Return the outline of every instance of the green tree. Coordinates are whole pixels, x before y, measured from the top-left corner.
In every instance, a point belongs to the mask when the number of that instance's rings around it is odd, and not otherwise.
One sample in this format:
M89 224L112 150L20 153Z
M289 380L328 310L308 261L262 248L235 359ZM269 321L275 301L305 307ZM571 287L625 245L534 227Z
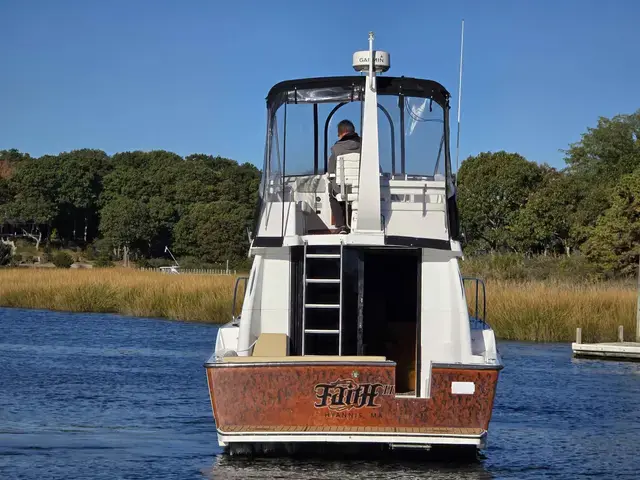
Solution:
M511 240L513 249L521 252L540 253L570 253L578 244L575 234L576 222L576 212L581 196L580 184L572 177L561 172L551 171L545 175L545 179L540 185L537 190L531 193L526 204L518 213L508 230L512 233Z
M117 197L105 205L101 212L100 231L104 237L114 247L122 250L124 259L130 248L138 248L146 251L153 236L153 232L150 214L147 205L143 202L125 197Z
M519 154L501 151L494 153L488 152L466 159L462 164L458 173L458 203L460 211L462 231L469 246L472 251L497 251L513 248L509 227L515 222L520 210L525 206L530 195L540 184L547 169L527 160Z
M62 238L76 240L90 241L98 234L98 200L102 190L102 178L109 169L109 163L107 154L100 150L83 149L62 153L55 158L57 191L55 193L55 197L58 213L54 223Z
M69 253L62 251L60 251L53 255L52 262L57 268L70 268L74 262L73 259Z
M640 168L631 174L624 176L617 187L613 191L610 201L610 207L598 220L591 236L585 243L584 248L586 256L606 272L627 275L634 274L637 270L638 257L640 253Z
M633 172L640 164L640 109L633 114L623 115L618 115L610 119L604 117L600 117L596 128L589 127L581 137L580 141L570 145L565 160L569 167L569 172L591 178L600 182L609 184L614 183L623 175Z
M181 167L184 163L183 158L171 152L161 151L142 152L136 151L115 154L112 158L113 170L105 176L104 183L103 204L115 197L122 196L137 199L147 203L151 197L160 196L172 202L175 196L175 182L180 179Z
M6 223L10 223L32 235L37 231L39 239L42 232L55 228L65 240L80 238L89 241L97 234L98 207L97 202L102 186L102 177L108 166L108 158L103 151L86 149L62 153L56 156L46 155L38 159L24 158L16 164L10 179L11 190L15 193L3 210L3 218Z
M212 263L224 263L227 259L236 266L246 259L248 247L246 228L251 217L252 209L250 205L240 204L225 200L215 202L205 204L201 203L192 205L189 210L177 223L174 234L175 241L174 247L177 254L196 257L202 261Z
M55 157L43 157L43 159L28 159L17 164L10 180L10 189L12 193L12 197L2 210L2 223L7 223L12 225L17 229L35 240L38 248L44 232L48 232L51 225L57 216L58 212L56 201L57 183Z
M244 227L251 215L247 212L256 205L260 171L251 164L238 165L234 160L197 153L184 158L163 150L145 152L139 151L118 153L110 157L100 150L82 149L34 158L15 150L0 150L0 232L16 232L33 239L39 248L40 241L65 246L70 243L99 244L122 253L132 248L145 255L163 255L165 246L171 245L178 223L191 221L205 205L215 205L216 218L224 218L224 223L239 233L237 242L227 241L221 233L213 241L221 241L221 245L204 247L206 242L187 242L187 250L202 249L203 255L210 260L244 256L247 248ZM228 211L224 205L234 205Z
M610 119L601 117L595 128L590 127L582 136L580 141L570 145L566 153L565 160L568 166L567 173L580 187L580 200L576 208L573 235L576 242L582 244L592 234L599 216L610 206L609 202L612 197L612 192L621 177L634 171L640 166L640 109L631 115L619 115Z
M200 154L190 155L184 159L170 152L155 151L151 152L124 152L113 156L113 170L104 178L104 190L101 199L102 205L108 205L114 198L125 197L142 203L148 208L151 235L148 253L152 255L162 255L166 245L170 245L178 222L192 210L193 205L214 203L223 200L234 202L238 204L246 203L255 205L260 173L254 166L247 164L240 166L232 160Z
M105 207L120 198L127 198L135 201L144 206L147 213L145 219L148 223L145 228L148 235L148 243L144 254L161 255L165 246L170 243L173 229L179 218L181 210L176 198L176 192L177 186L186 180L184 167L185 161L179 156L170 152L162 151L140 152L136 151L120 153L113 156L113 170L104 177L104 189L100 201ZM200 172L199 177L207 179L206 173Z
M27 191L21 191L8 203L0 207L1 223L12 225L17 231L26 237L31 239L35 242L36 250L38 250L42 241L48 233L51 224L56 216L57 212L55 206L49 198L42 196L32 195Z

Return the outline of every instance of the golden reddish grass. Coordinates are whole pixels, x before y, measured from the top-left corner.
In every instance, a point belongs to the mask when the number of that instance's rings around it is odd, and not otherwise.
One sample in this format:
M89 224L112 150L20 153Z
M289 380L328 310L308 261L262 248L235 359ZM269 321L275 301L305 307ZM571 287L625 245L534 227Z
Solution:
M77 270L20 268L16 269L0 269L0 306L80 312L98 312L214 323L223 323L230 320L233 289L235 277L207 275L170 275L154 272L117 268ZM487 283L487 319L499 338L529 341L572 341L575 337L575 327L583 328L583 341L615 341L618 325L624 325L625 337L630 340L635 332L636 291L632 286L612 283L588 284L557 283L538 281L520 282L490 279ZM476 296L468 289L468 298L470 305Z
M230 320L232 299L235 276L195 275L170 275L157 272L142 271L120 268L92 269L19 269L0 269L0 306L65 311L115 313L134 316L157 317L203 322L222 323Z
M487 284L487 320L499 338L526 341L551 342L566 342L575 341L576 327L582 327L582 342L612 341L616 339L618 325L624 325L625 340L632 340L635 333L636 292L633 286L613 283L583 284L557 283L539 281L517 282L511 281L489 280ZM472 292L468 290L468 304L475 303Z

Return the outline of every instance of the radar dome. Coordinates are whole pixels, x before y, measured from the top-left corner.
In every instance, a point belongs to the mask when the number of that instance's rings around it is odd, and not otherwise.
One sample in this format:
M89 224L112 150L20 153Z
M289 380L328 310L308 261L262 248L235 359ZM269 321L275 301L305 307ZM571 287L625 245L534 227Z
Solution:
M370 51L358 51L353 54L353 68L359 72L365 72L369 71L370 65ZM382 51L374 51L374 71L377 73L386 72L390 67L390 57L389 53Z

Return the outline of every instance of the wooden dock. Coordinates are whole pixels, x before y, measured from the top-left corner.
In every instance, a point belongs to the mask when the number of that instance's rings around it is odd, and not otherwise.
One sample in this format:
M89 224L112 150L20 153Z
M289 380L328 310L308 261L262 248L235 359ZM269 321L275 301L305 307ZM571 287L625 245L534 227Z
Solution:
M573 356L579 358L595 358L628 361L640 361L640 342L623 342L624 337L623 326L618 327L618 342L584 344L581 340L581 328L577 328L576 337L576 342L572 343L572 348Z
M638 261L638 272L637 283L638 281L636 312L636 323L635 342L624 342L624 333L622 325L618 327L617 338L617 342L585 344L582 343L582 328L576 328L576 342L572 343L572 351L574 357L607 359L623 361L640 361L640 255Z

